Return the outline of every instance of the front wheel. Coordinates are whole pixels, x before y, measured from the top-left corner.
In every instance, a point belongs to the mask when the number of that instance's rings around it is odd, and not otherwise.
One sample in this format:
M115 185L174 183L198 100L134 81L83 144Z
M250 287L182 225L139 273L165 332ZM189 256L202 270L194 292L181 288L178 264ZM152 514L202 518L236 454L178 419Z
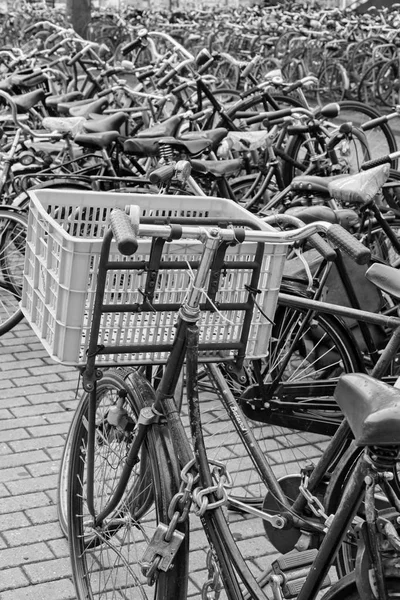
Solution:
M24 214L2 208L0 211L0 336L12 329L24 317L19 307L22 291L26 237L27 229L27 220Z
M178 491L179 471L173 448L165 427L157 423L150 426L131 472L122 498L111 514L94 527L87 492L88 407L90 397L86 394L81 402L71 441L68 480L68 532L73 576L78 600L93 598L104 600L120 597L172 600L187 598L187 546L184 540L174 560L172 568L166 571L155 569L154 574L142 571L144 554L159 524L169 525L168 511L173 495ZM120 481L121 473L135 437L135 428L141 409L152 404L154 392L147 380L134 370L125 375L114 369L99 381L96 396L93 505L97 514L104 508ZM177 527L186 534L186 522Z

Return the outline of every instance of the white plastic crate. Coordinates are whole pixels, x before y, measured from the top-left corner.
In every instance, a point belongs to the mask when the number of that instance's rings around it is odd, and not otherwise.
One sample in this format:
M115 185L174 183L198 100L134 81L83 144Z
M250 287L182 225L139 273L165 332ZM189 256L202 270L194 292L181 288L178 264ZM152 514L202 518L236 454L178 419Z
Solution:
M156 219L162 217L205 217L216 220L240 219L260 224L259 219L231 201L214 197L168 196L43 189L30 192L31 199L26 250L24 281L21 305L22 311L51 357L55 360L69 365L84 365L85 361L96 287L96 279L103 235L108 226L110 213L113 208L139 205L143 216ZM165 362L168 352L162 350L153 352L141 351L140 346L151 345L172 344L177 316L176 309L162 312L121 313L105 313L102 317L98 343L119 346L136 344L139 350L133 354L98 355L99 364ZM247 345L247 357L259 357L267 353L271 327L287 249L286 244L266 244L261 270L257 300L267 318L255 307ZM202 311L200 322L200 343L212 343L216 346L206 354L218 356L218 343L239 341L242 328L243 312L232 311ZM142 303L146 271L109 271L104 304ZM188 267L158 271L154 303L183 303L192 275ZM216 303L246 301L251 273L250 269L242 268L220 277ZM202 250L202 243L191 240L180 240L164 244L163 260L186 261L199 260ZM256 244L246 242L228 249L226 261L253 261ZM147 239L141 239L134 260L148 260L151 241ZM113 242L109 259L121 261L127 260L119 254ZM262 224L263 229L271 229L268 225Z

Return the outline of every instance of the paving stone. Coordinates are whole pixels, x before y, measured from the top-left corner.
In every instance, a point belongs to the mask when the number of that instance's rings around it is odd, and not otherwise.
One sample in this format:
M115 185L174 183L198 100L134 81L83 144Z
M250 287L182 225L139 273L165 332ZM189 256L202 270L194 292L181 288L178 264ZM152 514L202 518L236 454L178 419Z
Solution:
M60 579L60 580L31 586L12 591L8 591L1 594L1 600L48 600L52 598L59 600L72 600L76 598L74 588L70 579Z
M58 474L49 475L35 478L24 479L19 481L13 481L6 484L7 487L13 495L22 494L29 494L33 492L55 488L57 487Z
M17 588L21 588L30 584L29 580L20 567L14 567L16 568L4 569L1 571L0 582L0 591L8 590ZM0 598L4 598L3 593Z
M0 569L18 566L33 562L36 562L53 558L52 552L46 544L42 542L43 543L36 543L28 545L26 544L22 547L4 548L0 554Z
M47 495L41 491L37 493L24 493L20 496L14 495L12 497L4 498L0 501L0 514L4 514L16 512L23 510L49 505L50 501ZM7 490L8 497L11 493ZM1 486L4 484L0 484L0 492L1 490Z
M54 436L50 436L35 438L24 439L16 442L9 442L12 449L16 452L25 452L31 450L37 450L50 447L62 445L63 443L63 438L58 435Z
M47 461L48 457L43 450L37 450L36 451L16 453L6 454L8 455L0 457L0 468L5 468L16 467L20 465L28 465L32 463L39 463L43 461Z
M38 563L33 563L25 566L24 570L30 581L34 584L58 579L70 576L71 566L69 558L63 558L61 559L57 559L45 561Z
M44 524L26 527L19 529L14 529L3 532L3 536L7 544L11 547L16 546L20 546L59 538L61 535L58 523L47 523L49 524Z

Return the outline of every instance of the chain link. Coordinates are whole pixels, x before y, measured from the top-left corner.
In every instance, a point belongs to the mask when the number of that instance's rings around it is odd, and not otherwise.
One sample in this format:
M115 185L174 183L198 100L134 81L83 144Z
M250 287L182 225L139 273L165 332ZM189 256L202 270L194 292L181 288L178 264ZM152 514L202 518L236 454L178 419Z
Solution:
M332 515L330 518L325 512L324 507L320 501L316 496L312 495L308 488L309 477L308 474L303 472L302 475L302 482L300 486L299 485L299 490L304 497L306 498L308 506L312 512L315 516L322 519L327 528L328 528L332 519Z
M198 487L193 490L193 501L197 506L199 508L195 511L196 515L201 516L208 510L214 509L225 504L228 498L227 489L232 488L233 483L231 477L224 464L218 461L210 461L210 465L215 465L211 472L212 478L216 481L215 485L210 486L206 488L202 488ZM218 499L210 502L210 496L212 494Z
M202 587L201 596L202 600L218 600L220 595L222 586L221 583L218 566L213 554L212 550L210 549L207 554L207 559L206 564L208 571L208 578Z

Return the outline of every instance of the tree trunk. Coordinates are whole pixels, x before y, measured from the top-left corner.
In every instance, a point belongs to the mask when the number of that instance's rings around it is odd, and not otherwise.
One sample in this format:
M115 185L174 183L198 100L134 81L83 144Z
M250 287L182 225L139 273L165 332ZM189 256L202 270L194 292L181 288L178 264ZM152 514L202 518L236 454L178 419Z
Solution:
M87 37L87 30L90 19L91 13L91 0L67 0L66 9L72 25L75 31L81 36L85 38Z

